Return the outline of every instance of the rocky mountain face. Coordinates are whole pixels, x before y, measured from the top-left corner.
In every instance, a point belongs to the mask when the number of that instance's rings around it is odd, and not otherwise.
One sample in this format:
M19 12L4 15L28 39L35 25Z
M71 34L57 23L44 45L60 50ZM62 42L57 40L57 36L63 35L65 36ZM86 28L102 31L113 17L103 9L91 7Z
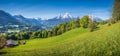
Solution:
M64 22L68 22L72 20L73 20L77 19L75 18L68 13L63 14L65 15L60 15L55 17L51 19L49 19L43 22L46 26L51 27L53 27L59 24Z

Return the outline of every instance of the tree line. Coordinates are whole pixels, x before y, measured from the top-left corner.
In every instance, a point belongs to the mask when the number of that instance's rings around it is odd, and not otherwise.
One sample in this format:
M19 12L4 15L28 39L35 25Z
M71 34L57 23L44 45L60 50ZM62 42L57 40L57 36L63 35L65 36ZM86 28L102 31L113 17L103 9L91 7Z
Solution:
M77 20L71 20L70 22L62 23L56 26L50 30L45 30L37 32L33 32L29 31L22 32L15 34L11 34L6 36L6 39L12 39L17 40L28 39L41 38L45 38L55 36L60 35L68 31L73 29L82 27L85 28L90 28L91 31L94 31L95 30L97 26L97 22L93 21L90 17L89 19L89 16L84 16L80 19L78 16Z

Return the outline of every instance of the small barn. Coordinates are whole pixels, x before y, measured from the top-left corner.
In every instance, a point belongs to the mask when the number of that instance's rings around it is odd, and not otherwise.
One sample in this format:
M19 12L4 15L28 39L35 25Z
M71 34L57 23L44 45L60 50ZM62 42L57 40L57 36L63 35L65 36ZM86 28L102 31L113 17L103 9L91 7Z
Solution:
M10 39L6 41L6 47L13 47L18 45L14 40Z

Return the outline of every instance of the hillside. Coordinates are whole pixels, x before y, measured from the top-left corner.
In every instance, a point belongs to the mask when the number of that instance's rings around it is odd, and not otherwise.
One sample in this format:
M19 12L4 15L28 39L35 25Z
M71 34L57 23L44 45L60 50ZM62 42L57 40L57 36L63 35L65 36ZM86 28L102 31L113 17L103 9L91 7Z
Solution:
M115 25L105 27L100 30L92 32L89 32L89 29L85 29L81 28L74 29L61 35L57 36L51 38L51 37L43 39L40 39L28 40L26 45L21 45L17 47L6 49L0 50L0 52L8 52L5 54L1 54L4 56L24 56L22 55L27 56L120 56L120 32L119 27L120 29L120 23L118 23L114 24Z
M0 25L13 24L22 24L13 17L12 16L12 15L2 10L0 10Z

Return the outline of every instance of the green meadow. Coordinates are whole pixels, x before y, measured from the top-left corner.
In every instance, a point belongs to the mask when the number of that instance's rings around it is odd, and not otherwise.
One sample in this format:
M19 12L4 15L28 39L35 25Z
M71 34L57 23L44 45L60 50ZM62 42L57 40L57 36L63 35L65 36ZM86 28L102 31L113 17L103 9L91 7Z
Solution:
M27 40L27 43L24 45L20 45L13 48L7 48L0 50L0 52L4 52L6 53L0 55L3 56L120 56L120 22L115 24L114 24L110 26L100 26L103 28L100 28L100 29L93 32L89 32L91 31L89 29L79 28L74 29L64 33L64 34L57 36L47 38L43 38Z

